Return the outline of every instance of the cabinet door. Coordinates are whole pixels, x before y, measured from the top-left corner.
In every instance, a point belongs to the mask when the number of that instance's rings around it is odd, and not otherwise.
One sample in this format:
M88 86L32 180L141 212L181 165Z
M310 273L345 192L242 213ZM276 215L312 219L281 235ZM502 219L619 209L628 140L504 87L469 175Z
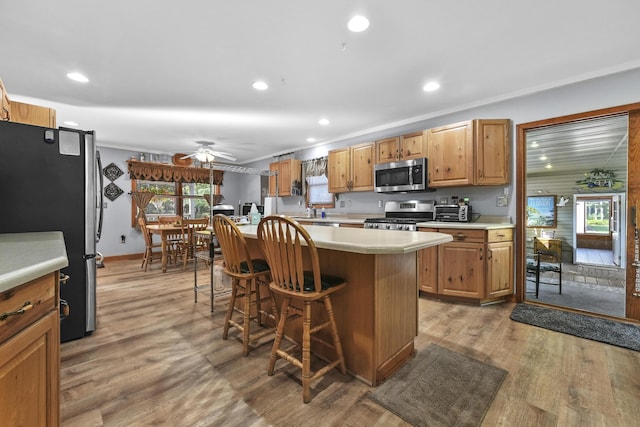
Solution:
M419 275L418 280L419 290L425 292L434 293L438 293L438 246L421 249L418 253L418 273Z
M278 195L277 192L277 183L279 179L280 178L275 175L270 175L269 178L269 196L274 197ZM277 162L273 162L275 163L270 163L269 167L269 171L273 173L277 173L279 170L279 163Z
M499 243L491 243L487 245L487 287L486 292L487 298L509 295L513 292L513 242L501 242Z
M472 298L483 298L484 296L485 265L484 254L484 244L480 243L464 243L453 242L438 246L439 266L438 271L439 293L445 295Z
M402 136L400 140L400 147L401 157L403 160L427 157L426 146L424 139L423 132L420 132Z
M509 120L477 120L475 124L475 149L476 153L475 182L478 185L492 185L507 184L509 180L510 147L509 128Z
M287 161L280 161L279 164L279 169L278 190L280 196L291 196L291 163Z
M45 127L56 127L56 113L54 109L20 102L12 101L11 104L11 121L21 123L35 125Z
M0 408L2 408L2 425L17 426L59 426L59 317L57 311L51 311L50 313L8 340L0 346Z
M374 185L374 143L367 143L350 147L351 167L351 174L350 191L373 191Z
M327 166L328 170L328 191L331 193L343 193L349 191L350 169L350 156L349 147L332 150L328 153L328 162Z
M443 187L469 185L473 184L473 121L468 121L431 129L427 131L428 170L430 187Z
M388 138L382 140L376 141L376 163L381 163L390 162L394 161L399 160L400 156L399 149L399 137L394 137Z

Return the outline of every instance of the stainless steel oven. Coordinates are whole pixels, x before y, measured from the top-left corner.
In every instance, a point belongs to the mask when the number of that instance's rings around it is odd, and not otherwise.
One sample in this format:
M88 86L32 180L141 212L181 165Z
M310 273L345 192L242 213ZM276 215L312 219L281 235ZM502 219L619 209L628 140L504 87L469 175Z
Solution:
M410 200L408 201L389 201L385 203L385 217L373 218L366 219L364 223L364 228L371 229L392 230L413 231L417 231L417 223L424 222L433 221L435 201L431 200Z

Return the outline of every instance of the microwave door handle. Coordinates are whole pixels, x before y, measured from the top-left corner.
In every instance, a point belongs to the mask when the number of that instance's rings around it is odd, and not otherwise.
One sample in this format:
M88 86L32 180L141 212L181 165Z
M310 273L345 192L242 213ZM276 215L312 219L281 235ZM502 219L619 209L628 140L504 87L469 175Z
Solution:
M413 185L412 167L410 165L408 168L408 179L409 185Z

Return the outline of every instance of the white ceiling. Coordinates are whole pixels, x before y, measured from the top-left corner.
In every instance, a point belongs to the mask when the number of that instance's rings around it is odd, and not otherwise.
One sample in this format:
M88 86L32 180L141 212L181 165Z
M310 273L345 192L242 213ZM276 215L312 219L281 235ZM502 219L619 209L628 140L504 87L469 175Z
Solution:
M0 57L0 73L11 99L55 107L59 126L68 120L79 123L79 128L96 130L99 145L159 153L189 153L197 148L196 140L216 141L215 149L235 154L239 164L306 147L373 132L454 111L615 72L639 67L640 3L636 0L541 0L534 2L515 2L511 0L401 0L250 1L194 0L185 1L139 0L88 1L84 0L1 0L0 40L4 40ZM368 17L371 24L366 32L352 33L347 30L347 20L358 13ZM83 72L91 82L82 85L65 78L69 71ZM441 83L439 92L423 93L422 86L433 79ZM271 88L260 93L250 87L254 80L265 80ZM332 124L321 127L317 121L326 116ZM307 137L316 137L316 143L306 143Z

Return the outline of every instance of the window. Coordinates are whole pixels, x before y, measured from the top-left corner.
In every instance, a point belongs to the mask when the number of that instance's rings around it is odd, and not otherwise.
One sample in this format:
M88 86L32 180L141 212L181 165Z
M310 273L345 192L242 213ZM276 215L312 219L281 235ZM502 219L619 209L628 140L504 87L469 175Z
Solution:
M317 176L310 176L306 177L308 187L307 188L307 206L328 207L335 207L334 195L328 192L328 178L324 175L319 175Z
M170 182L135 180L135 187L136 191L147 191L155 194L145 209L145 213L150 221L156 220L158 216L179 215L188 219L209 217L210 212L209 201L210 185L202 183L176 183ZM219 186L214 185L214 195L218 194Z
M611 206L611 198L591 198L587 199L579 199L576 203L576 232L580 234L603 234L608 235L610 232Z

